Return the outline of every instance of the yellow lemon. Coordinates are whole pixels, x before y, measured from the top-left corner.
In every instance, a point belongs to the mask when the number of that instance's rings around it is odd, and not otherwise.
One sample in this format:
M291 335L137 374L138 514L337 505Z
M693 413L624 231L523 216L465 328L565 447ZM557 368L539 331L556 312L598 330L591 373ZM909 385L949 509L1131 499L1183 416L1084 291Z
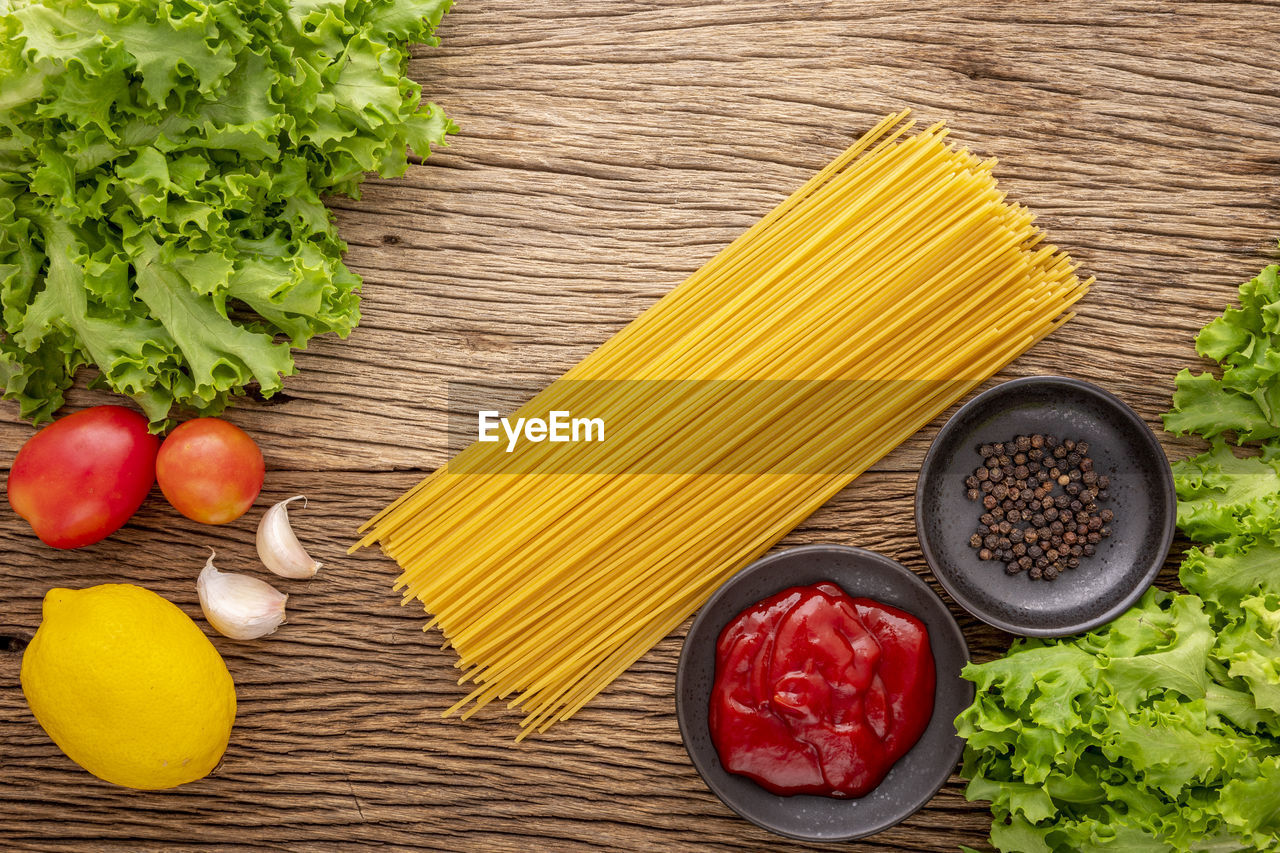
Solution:
M218 766L228 742L236 708L234 684L221 656L201 630L179 608L153 592L134 585L109 583L81 590L54 588L44 598L42 623L25 652L21 670L22 689L37 720L64 753L87 771L111 783L138 789L163 789L200 779Z

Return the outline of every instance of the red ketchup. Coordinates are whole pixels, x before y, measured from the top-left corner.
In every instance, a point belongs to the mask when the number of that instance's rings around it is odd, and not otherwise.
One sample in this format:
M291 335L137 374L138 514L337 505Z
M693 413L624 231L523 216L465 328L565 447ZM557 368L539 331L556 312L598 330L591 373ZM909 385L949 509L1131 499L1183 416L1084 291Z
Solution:
M840 798L860 797L873 790L923 733L934 710L935 668L926 627L916 617L868 598L852 598L832 582L787 589L745 610L723 629L717 643L716 677L711 696L709 721L713 741L725 770L749 777L776 795L812 794Z

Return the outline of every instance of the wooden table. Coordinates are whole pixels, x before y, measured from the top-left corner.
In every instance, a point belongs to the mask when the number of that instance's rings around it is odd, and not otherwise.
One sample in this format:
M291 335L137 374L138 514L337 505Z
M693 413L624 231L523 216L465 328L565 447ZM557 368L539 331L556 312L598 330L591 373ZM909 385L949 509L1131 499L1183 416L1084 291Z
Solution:
M269 466L261 505L305 493L311 505L293 512L299 534L327 564L315 581L285 583L290 621L269 639L249 644L214 638L237 682L241 710L223 766L212 777L167 793L136 793L97 781L65 759L30 716L18 685L19 662L48 588L127 580L153 589L199 617L193 579L212 545L223 568L258 572L252 537L259 510L223 529L183 521L155 494L130 525L105 543L67 554L43 548L7 507L0 517L0 846L18 850L257 848L346 851L376 844L449 851L802 849L737 818L707 791L684 754L675 720L672 685L683 628L663 642L572 721L515 746L515 718L493 706L468 724L438 717L459 696L449 654L420 629L425 616L389 593L395 567L375 552L344 556L357 524L446 459L443 425L448 381L486 378L538 387L575 363L744 229L883 114L910 105L926 120L950 119L959 140L1002 161L997 175L1098 282L1074 321L996 378L1058 372L1098 382L1135 406L1156 429L1178 369L1197 364L1191 338L1272 255L1280 221L1280 72L1272 49L1280 32L1280 3L1059 2L875 2L871 0L583 0L570 4L477 0L454 11L442 25L443 48L418 51L409 72L463 127L463 134L400 180L370 182L361 201L334 201L354 269L365 277L364 322L348 341L317 340L273 404L241 406L229 416L261 441ZM884 459L783 543L839 542L877 549L926 574L912 526L912 487L935 423ZM967 804L955 777L927 807L902 825L860 843L811 849L941 851L983 844L990 817L984 803ZM956 611L978 659L1004 651L1009 638ZM0 460L5 466L31 430L4 404ZM72 409L109 399L80 389L70 397ZM1194 445L1164 437L1172 456Z

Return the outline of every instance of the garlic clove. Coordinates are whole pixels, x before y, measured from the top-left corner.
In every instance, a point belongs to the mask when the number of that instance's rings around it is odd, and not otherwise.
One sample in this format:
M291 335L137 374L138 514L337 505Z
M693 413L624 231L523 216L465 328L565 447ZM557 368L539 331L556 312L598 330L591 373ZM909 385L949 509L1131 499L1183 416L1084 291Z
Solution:
M260 558L266 567L276 575L289 578L312 578L323 564L310 557L297 538L288 519L287 504L300 499L307 500L300 495L277 503L267 510L260 522L257 533L257 547Z
M247 575L221 572L213 564L215 553L211 554L197 580L197 589L202 609L207 620L218 632L233 639L244 640L256 639L271 633L285 620L285 606L288 596L280 592L264 581Z

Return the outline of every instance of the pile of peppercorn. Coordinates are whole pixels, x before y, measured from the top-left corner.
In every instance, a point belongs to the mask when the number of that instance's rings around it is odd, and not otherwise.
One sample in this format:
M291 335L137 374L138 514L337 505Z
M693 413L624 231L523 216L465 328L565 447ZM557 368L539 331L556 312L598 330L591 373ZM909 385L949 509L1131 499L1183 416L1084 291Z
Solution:
M1019 435L1011 441L982 445L977 449L984 461L965 481L968 499L981 502L984 509L978 529L969 540L981 560L1000 561L1010 575L1026 571L1032 579L1054 580L1065 570L1079 567L1081 559L1092 556L1101 540L1111 535L1112 509L1100 509L1099 504L1108 500L1109 477L1096 473L1087 443L1069 439L1061 442L1050 434Z

